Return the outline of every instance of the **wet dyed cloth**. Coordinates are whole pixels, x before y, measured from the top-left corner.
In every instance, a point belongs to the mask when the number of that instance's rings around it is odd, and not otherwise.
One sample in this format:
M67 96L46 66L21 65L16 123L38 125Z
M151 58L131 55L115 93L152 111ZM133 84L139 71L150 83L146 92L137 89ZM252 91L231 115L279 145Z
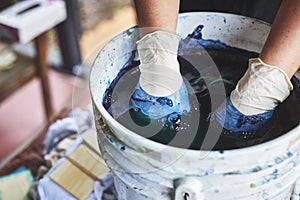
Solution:
M231 101L229 97L228 97L224 103L218 108L216 112L214 112L211 118L211 121L217 120L215 121L219 122L224 123L223 127L224 129L229 131L233 134L249 134L259 129L266 128L267 128L273 124L273 111L275 110L268 110L265 112L260 114L252 115L245 115L235 108Z
M177 114L181 115L185 112L189 112L190 110L190 106L188 96L188 92L186 87L184 83L182 86L180 90L173 94L169 96L165 97L158 97L152 96L148 94L141 88L139 84L138 84L134 93L131 98L131 101L132 105L135 109L139 109L144 114L152 119L158 119L167 116L171 114Z

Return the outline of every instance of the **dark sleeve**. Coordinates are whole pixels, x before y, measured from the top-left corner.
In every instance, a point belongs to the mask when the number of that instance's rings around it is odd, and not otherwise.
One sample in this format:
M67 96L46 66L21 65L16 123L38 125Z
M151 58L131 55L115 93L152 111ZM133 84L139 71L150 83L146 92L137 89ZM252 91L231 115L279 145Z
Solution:
M267 22L272 23L281 3L281 0L181 0L180 7L180 12L184 12L207 11L220 12L231 13L256 18Z

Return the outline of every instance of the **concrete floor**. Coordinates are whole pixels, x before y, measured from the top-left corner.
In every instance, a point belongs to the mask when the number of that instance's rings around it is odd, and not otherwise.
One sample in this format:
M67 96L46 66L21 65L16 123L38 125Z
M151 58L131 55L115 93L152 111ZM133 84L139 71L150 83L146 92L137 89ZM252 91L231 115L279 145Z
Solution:
M0 104L0 161L7 156L26 141L30 136L36 133L44 127L47 121L45 117L42 96L38 79L34 79L29 83L8 98ZM119 33L136 24L135 13L133 7L125 7L116 12L112 19L103 21L96 26L95 28L84 33L80 41L82 56L83 60L91 59L90 52ZM84 107L90 103L90 99L88 87L86 82L83 83L75 77L52 70L49 73L49 78L52 95L54 109L57 112L65 107L69 107L72 100L76 100L74 107Z

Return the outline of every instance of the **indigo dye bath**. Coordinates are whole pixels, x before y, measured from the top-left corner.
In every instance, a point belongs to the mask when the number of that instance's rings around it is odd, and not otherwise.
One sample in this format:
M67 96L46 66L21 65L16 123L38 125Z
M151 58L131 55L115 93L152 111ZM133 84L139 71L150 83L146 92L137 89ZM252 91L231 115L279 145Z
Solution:
M130 98L138 81L140 73L138 67L139 61L136 57L136 52L132 52L132 56L125 65L107 89L103 98L103 105L117 121L129 129L138 134L154 141L178 147L194 149L209 149L210 147L203 146L203 142L206 136L213 133L208 131L211 122L208 119L214 105L216 107L221 104L226 96L228 96L247 69L248 65L248 59L258 57L258 53L244 50L229 46L219 41L203 39L201 32L204 26L200 25L192 33L180 42L178 56L181 73L185 79L185 83L189 90L190 96L191 112L180 115L175 113L158 120L153 120L146 116L141 111L133 109L130 105ZM300 81L293 77L292 82L295 88L284 102L277 107L274 113L274 122L272 127L247 134L241 134L229 133L218 126L215 130L223 132L215 141L213 148L215 150L222 150L240 148L262 143L273 139L289 131L300 123ZM214 67L220 74L216 76ZM221 94L223 90L225 94Z

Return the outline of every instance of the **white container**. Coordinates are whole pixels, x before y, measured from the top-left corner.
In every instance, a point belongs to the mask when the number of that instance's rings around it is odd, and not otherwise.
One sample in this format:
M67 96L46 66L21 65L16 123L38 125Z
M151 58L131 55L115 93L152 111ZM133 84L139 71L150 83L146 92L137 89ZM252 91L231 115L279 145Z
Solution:
M38 0L28 0L22 1L16 3L4 10L0 12L0 24L9 34L16 42L19 42L24 44L29 42L41 34L51 29L60 23L64 21L67 17L67 13L66 8L65 1L59 0L52 1Z
M135 49L135 42L138 38L137 29L131 28L114 38L101 50L94 63L90 78L90 88L94 106L94 111L98 135L99 145L103 156L107 164L112 170L119 199L137 200L144 199L207 199L216 200L249 199L254 200L265 199L290 199L294 190L293 199L299 199L299 191L294 189L295 183L300 175L299 155L300 151L300 125L280 137L268 142L250 147L233 150L217 151L204 151L188 150L164 145L141 137L115 121L102 105L102 99L105 91L109 84L116 76L120 69L132 54L124 53ZM258 52L260 51L270 30L270 26L264 22L241 16L219 13L186 13L180 15L178 22L178 34L186 35L192 32L198 24L204 24L203 39L217 39L231 46Z

